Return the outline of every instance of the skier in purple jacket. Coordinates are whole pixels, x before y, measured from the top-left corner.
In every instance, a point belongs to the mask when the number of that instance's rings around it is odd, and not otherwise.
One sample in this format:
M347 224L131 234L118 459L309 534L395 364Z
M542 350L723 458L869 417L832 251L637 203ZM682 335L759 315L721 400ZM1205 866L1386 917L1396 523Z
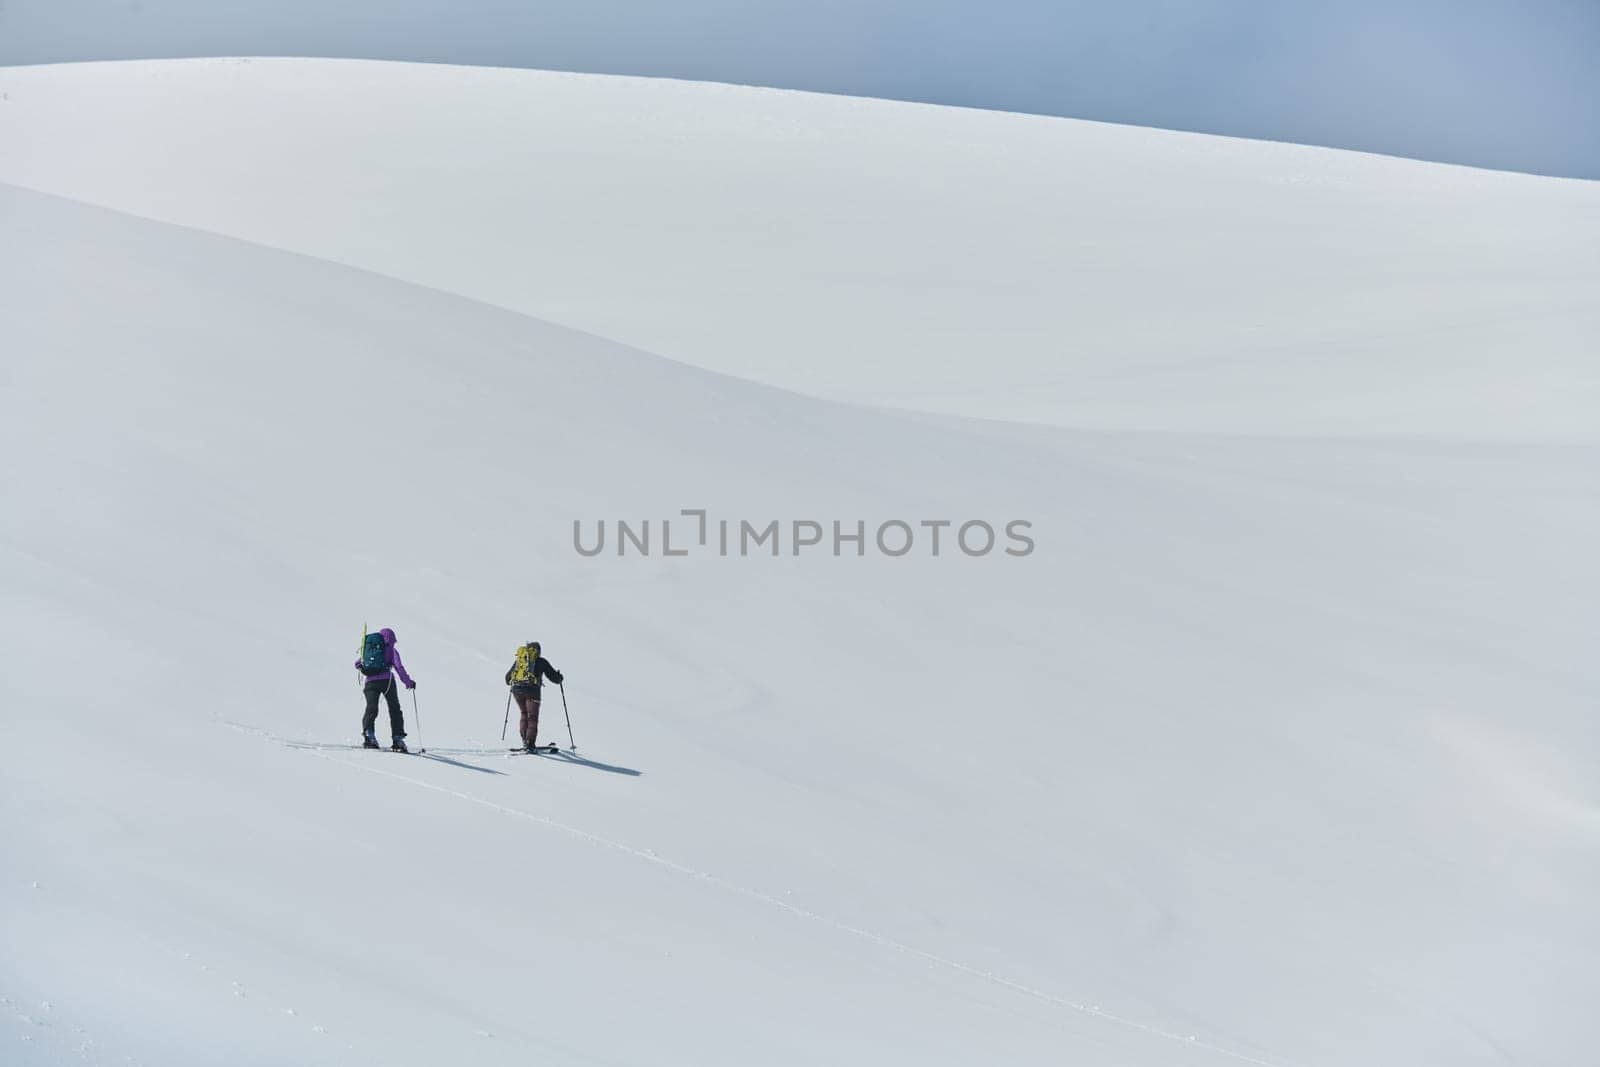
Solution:
M380 695L387 697L392 737L391 749L406 753L403 715L394 680L396 671L407 689L416 689L416 683L408 674L396 646L396 635L392 629L384 628L380 632L385 645L387 666L379 670L364 674L365 712L362 723L365 748L379 748L375 730ZM358 671L362 670L362 662L359 658L354 665Z

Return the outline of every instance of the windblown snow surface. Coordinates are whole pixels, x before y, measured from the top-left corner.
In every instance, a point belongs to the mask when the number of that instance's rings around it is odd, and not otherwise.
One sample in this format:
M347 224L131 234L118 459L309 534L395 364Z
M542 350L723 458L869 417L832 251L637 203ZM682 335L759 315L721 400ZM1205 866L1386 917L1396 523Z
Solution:
M181 61L0 70L0 707L0 1060L7 1064L590 1064L1579 1065L1595 1059L1600 963L1600 563L1600 186L1319 150L934 107L644 80L334 61ZM410 728L428 757L354 751L361 698L351 664L362 625L394 627L419 688ZM575 756L509 756L501 741L505 666L532 637L567 674ZM922 520L1030 522L1031 554L964 555L950 526L936 557ZM779 522L780 551L738 552L739 522ZM616 555L617 519L652 523L651 554ZM872 534L893 519L911 524L914 550L890 558ZM613 538L593 559L573 546L602 519ZM561 701L550 693L541 734L567 741ZM824 541L793 555L793 523L810 520ZM867 539L832 553L832 522Z

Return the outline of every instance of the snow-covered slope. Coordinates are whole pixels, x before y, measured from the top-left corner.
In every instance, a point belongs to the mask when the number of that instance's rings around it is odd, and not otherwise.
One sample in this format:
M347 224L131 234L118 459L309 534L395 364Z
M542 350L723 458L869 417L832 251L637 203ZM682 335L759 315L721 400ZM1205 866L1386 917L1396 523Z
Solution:
M1508 439L1596 439L1600 401L1600 185L1481 171L1337 151L1038 117L672 81L421 65L281 59L94 64L0 70L0 180L343 262L542 317L710 369L815 393L955 413L1089 427L1326 434L1364 432Z
M1409 254L1416 332L1455 330L1453 314L1523 295L1514 360L1470 329L1458 348L1399 348L1330 365L1324 392L1281 390L1217 348L1174 349L1184 374L1117 377L1149 406L1119 411L1076 357L1057 368L1085 404L1049 416L1161 427L1164 433L987 422L838 403L715 373L518 313L509 295L567 277L573 310L651 305L670 355L820 391L869 392L893 368L958 407L982 378L1044 358L1029 332L1061 325L1045 291L1019 286L1050 263L985 253L993 285L942 290L917 230L885 202L850 199L898 143L911 157L980 134L1014 145L1018 165L967 175L947 156L909 186L975 215L1046 185L1049 147L1007 142L1028 120L882 105L894 115L840 143L828 110L795 94L352 64L147 64L0 72L0 177L372 267L395 277L0 185L0 1063L1106 1064L1114 1067L1580 1064L1596 1046L1589 1008L1600 941L1600 464L1591 440L1589 187L1318 153L1185 139L1266 161L1286 152L1329 196L1374 199L1360 167L1391 167L1473 209L1526 209L1527 229L1485 220L1482 259L1466 266L1391 211L1381 227L1303 233L1309 271ZM358 627L390 625L421 684L414 738L438 759L340 749L355 738ZM567 675L579 760L504 756L502 673L519 641L537 637ZM538 101L569 91L545 129L658 131L620 170L598 131L559 209L483 175L525 175ZM1204 233L1241 172L1205 154L1169 162L1166 245ZM783 523L783 554L662 556L660 520ZM971 559L950 546L935 558L920 520L1028 520L1036 549ZM756 255L772 213L738 214L792 171L758 150L810 143L793 244ZM1234 321L1110 287L1129 316L1098 319L1112 341L1169 310L1172 336ZM571 524L654 519L652 555L581 557ZM1071 125L1102 199L1134 192L1115 149L1129 132ZM865 522L866 557L790 547L793 520ZM822 261L870 271L876 253L897 278L853 312ZM910 302L977 328L983 311L1010 306L964 362ZM1302 371L1321 350L1298 318L1267 320ZM503 153L508 165L422 152L426 133ZM887 519L914 524L917 543L887 558L870 532ZM381 82L473 87L379 104ZM1110 257L1157 242L1157 231L1098 232ZM1269 265L1237 275L1315 308ZM1260 201L1287 228L1307 226L1300 201ZM715 257L706 214L721 201L730 255ZM826 222L883 208L889 230ZM1319 440L1304 433L1360 424L1385 433ZM547 703L544 736L565 738L559 701ZM367 115L370 141L324 116ZM451 277L419 277L405 263L436 262Z
M1589 449L1138 438L931 420L839 406L707 374L480 304L356 271L15 190L3 190L0 320L5 323L4 706L3 1036L6 1062L214 1062L891 1063L1569 1063L1588 1043L1600 813L1593 784L1596 467ZM1030 556L579 558L570 521L671 516L687 506L735 519L1028 518L1039 548ZM360 705L349 663L360 622L394 625L421 687L421 739L446 761L285 746L351 739ZM569 672L574 730L587 764L499 756L503 661L532 636Z

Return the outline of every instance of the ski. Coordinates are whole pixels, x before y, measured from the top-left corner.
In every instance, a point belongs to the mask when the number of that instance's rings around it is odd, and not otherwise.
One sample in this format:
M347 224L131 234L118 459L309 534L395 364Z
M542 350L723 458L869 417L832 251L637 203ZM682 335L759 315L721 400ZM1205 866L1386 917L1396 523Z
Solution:
M514 748L507 750L511 754L557 754L561 751L558 745L540 745L531 750L523 747Z
M398 750L384 746L373 747L360 744L348 744L328 742L311 743L281 740L278 743L290 748L313 751L384 751L416 755L428 754L428 750L424 748L409 750L402 753Z

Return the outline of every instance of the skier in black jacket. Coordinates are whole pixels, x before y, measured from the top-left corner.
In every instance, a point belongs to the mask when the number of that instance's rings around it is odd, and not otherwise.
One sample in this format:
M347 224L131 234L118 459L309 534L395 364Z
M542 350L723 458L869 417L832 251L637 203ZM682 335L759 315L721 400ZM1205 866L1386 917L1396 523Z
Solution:
M532 752L536 747L542 680L546 679L559 685L563 683L565 677L542 656L540 643L532 640L518 649L515 662L505 675L505 683L509 685L520 710L520 735L525 749Z

